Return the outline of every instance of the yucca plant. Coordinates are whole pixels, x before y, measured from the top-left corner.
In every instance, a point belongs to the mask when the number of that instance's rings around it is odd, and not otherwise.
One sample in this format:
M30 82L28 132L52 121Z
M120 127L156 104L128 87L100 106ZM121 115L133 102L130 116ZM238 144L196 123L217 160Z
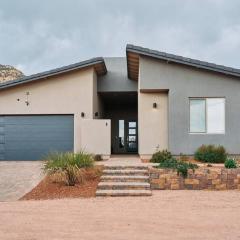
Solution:
M78 181L78 179L82 179L80 175L81 175L81 173L80 169L85 168L93 167L94 160L92 155L82 151L78 153L67 152L65 153L53 152L55 153L51 153L44 159L47 159L44 164L44 170L49 174L56 174L64 179L67 185L72 186L74 186Z

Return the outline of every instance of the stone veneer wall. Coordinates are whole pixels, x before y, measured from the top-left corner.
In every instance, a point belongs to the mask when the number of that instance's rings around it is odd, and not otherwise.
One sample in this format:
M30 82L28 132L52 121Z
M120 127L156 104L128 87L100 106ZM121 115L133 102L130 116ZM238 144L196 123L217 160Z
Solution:
M164 190L181 190L185 189L194 190L221 190L240 189L240 168L234 169L227 169L223 167L200 167L194 171L190 170L188 172L188 177L184 179L182 176L178 176L176 171L169 169L164 169L150 168L150 178L151 188L157 190L155 189Z

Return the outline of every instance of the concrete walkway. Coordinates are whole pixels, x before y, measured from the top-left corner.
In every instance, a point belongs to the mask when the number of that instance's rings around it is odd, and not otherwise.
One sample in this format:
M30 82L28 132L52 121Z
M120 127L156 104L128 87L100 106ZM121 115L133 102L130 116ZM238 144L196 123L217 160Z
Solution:
M137 155L111 155L110 159L109 160L101 161L96 163L97 165L112 166L153 166L157 164L152 163L142 163L140 157Z
M0 201L16 201L28 192L38 184L43 177L42 170L43 162L39 161L0 161Z

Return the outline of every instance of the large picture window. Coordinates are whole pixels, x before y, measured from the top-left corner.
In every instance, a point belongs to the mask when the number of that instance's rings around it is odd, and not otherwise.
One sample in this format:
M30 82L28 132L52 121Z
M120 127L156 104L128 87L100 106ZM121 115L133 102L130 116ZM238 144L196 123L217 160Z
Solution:
M225 99L223 98L200 98L196 99L192 98L190 100L190 133L201 133L218 134L225 133Z

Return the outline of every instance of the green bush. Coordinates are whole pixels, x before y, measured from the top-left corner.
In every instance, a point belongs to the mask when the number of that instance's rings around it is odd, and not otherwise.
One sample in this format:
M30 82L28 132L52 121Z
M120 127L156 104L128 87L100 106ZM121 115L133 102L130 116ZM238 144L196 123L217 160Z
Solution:
M166 160L168 160L172 158L172 154L169 151L165 150L161 150L163 151L158 151L152 155L152 157L150 161L154 163L160 163Z
M176 172L184 177L184 178L187 177L188 173L188 169L192 169L194 172L194 170L199 167L195 164L184 162L180 160L174 159L176 158L170 158L172 159L167 159L161 162L160 163L158 167L159 168L168 168L173 169L178 171Z
M76 183L78 179L80 171L78 171L82 168L86 168L93 167L94 162L93 157L92 155L84 152L74 153L70 152L62 153L54 152L56 153L51 153L44 159L47 159L44 164L44 170L49 174L59 173L65 180L66 184L70 186L74 186Z
M225 162L227 158L227 154L225 148L222 146L207 145L203 145L199 148L198 148L194 155L195 159L203 162L214 163L223 163Z
M237 168L237 161L236 163L235 159L232 159L230 158L226 160L224 164L226 169L227 167L228 169L233 168Z

